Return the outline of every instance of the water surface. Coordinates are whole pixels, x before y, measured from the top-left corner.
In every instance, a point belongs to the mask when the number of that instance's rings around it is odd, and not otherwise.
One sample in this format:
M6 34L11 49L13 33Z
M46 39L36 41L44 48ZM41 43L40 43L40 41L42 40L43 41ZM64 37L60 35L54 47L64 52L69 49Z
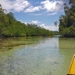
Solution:
M0 52L0 75L66 75L68 70L69 65L72 57L75 52L75 41L74 43L75 39L73 38L63 38L55 37L53 38L44 38L40 39L40 37L36 42L36 39L34 40L31 38L29 38L28 43L30 39L30 43L32 39L33 41L32 41L33 43L32 44L28 44L20 46L18 46L12 49L10 49L6 51Z

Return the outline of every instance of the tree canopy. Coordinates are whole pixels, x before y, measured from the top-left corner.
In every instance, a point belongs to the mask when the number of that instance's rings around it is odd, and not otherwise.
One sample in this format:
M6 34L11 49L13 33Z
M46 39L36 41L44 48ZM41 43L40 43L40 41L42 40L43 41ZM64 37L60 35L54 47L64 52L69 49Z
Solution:
M65 15L61 15L59 21L59 28L60 34L61 34L67 37L75 37L75 4L73 3L69 6L66 4L64 4L64 9Z
M52 36L54 33L53 32L40 27L40 26L33 24L27 24L27 25L21 22L16 20L13 13L11 12L7 13L7 14L3 12L6 10L2 9L1 3L0 6L0 37L20 37L33 36Z
M75 0L69 0L69 4L74 3L75 3Z

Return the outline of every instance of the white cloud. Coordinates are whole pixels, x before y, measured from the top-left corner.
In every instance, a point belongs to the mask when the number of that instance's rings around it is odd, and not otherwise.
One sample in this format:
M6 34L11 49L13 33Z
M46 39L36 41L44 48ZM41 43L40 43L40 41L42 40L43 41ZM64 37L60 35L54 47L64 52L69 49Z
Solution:
M25 12L31 12L40 11L41 7L42 6L37 6L35 7L31 6L24 11Z
M34 14L34 16L38 16L43 14L41 13L37 14Z
M50 25L50 26L43 24L41 24L40 27L44 28L51 31L59 31L59 26Z
M26 7L30 5L30 3L26 0L13 0L15 1L11 0L13 1L7 0L0 0L0 3L4 9L11 10L12 9L18 12L23 11Z
M18 20L21 22L27 25L29 23L27 22L23 22L22 20Z
M30 5L30 3L26 0L16 0L15 2L14 0L13 7L14 10L19 12L24 10L24 9Z
M55 12L60 11L63 7L63 1L59 1L55 0L54 1L46 0L44 1L41 2L41 3L43 7L43 9L47 10L49 12Z
M0 0L0 3L4 9L8 9L6 10L12 9L12 5L13 3L11 1L7 0Z
M37 24L42 23L36 20L35 20L30 23L35 24Z
M43 28L45 25L46 24L43 24L39 25Z
M42 15L42 13L38 13L34 14L36 13L31 13L30 15L38 16Z
M40 22L37 20L35 20L28 22L20 20L19 21L25 24L36 24L37 25L41 23L42 22Z
M22 11L27 13L30 12L30 13L43 10L42 12L45 11L55 13L53 12L57 12L60 11L63 7L63 1L61 0L56 0L52 1L50 0L46 0L39 2L38 1L38 6L34 6L34 4L30 3L29 0L0 0L0 4L2 4L2 7L5 9L9 10L13 10L17 12L18 12ZM38 15L38 14L37 13L37 15Z
M43 10L47 12L52 12L52 15L54 15L54 13L55 13L62 10L63 8L63 6L64 2L60 0L61 1L56 0L52 1L48 0L44 0L43 2L42 0L39 4L41 5L37 6L30 5L24 12L28 13L29 12L34 12L38 11Z
M54 15L58 13L55 12L53 13L46 14L49 15Z

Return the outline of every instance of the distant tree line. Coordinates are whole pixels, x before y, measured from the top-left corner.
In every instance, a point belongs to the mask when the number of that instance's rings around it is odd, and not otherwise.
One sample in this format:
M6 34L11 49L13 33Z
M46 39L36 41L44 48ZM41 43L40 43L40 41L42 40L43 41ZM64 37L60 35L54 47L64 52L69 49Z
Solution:
M14 14L12 12L6 13L8 14L4 13L6 10L2 8L1 4L0 6L0 37L21 37L34 36L52 36L55 34L53 32L40 27L41 26L38 26L34 24L25 24L19 21L18 21L14 18Z
M75 3L72 2L73 0L72 1L70 0L71 2L70 1L71 5L68 6L67 4L64 4L64 9L65 15L61 15L59 21L59 30L60 34L61 34L67 37L75 37Z

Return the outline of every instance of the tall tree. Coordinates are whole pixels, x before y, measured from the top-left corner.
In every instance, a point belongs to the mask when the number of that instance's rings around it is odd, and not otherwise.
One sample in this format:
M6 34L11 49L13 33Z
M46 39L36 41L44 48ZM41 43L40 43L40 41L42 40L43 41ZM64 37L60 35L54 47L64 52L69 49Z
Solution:
M75 0L69 0L69 4L74 3L75 5Z
M54 24L57 28L57 22L58 21L54 22Z
M34 24L29 24L25 25L25 24L21 22L16 20L13 13L12 12L6 13L8 14L4 13L4 10L0 4L0 37L19 37L32 36L52 36L53 34L53 32L40 27Z
M75 5L73 4L72 3L70 7L68 7L65 3L64 5L64 9L65 15L62 15L59 20L59 29L60 33L66 36L75 36Z

